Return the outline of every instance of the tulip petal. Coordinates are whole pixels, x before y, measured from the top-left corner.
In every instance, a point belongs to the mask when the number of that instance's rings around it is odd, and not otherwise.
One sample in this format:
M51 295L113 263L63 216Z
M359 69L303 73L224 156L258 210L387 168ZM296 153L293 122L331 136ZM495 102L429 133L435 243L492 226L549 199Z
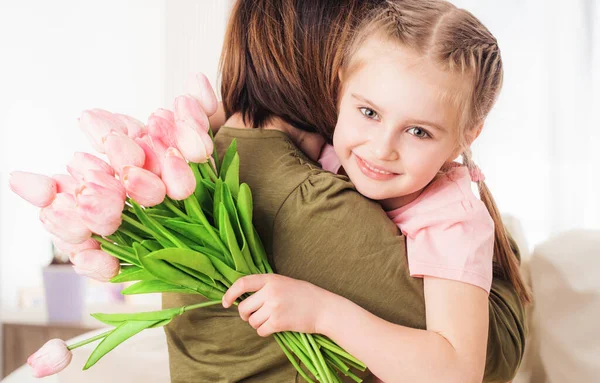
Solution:
M116 192L93 183L86 183L76 195L77 205L77 210L82 220L89 229L95 233L105 236L113 234L119 227L121 223L121 215L124 208L124 199Z
M143 168L147 170L152 172L158 176L162 175L161 174L162 161L157 153L153 148L153 144L151 136L145 135L146 136L136 138L135 141L144 151L145 156L145 160Z
M140 121L130 116L122 114L115 113L115 115L125 124L126 128L126 134L130 137L134 139L141 136L145 132L146 128L144 124Z
M96 184L113 191L119 194L123 200L126 198L126 193L125 189L121 183L115 177L108 174L104 172L95 170L89 170L84 173L84 177L83 181L86 183L92 183Z
M129 196L141 205L148 207L154 206L160 204L164 200L166 193L166 187L160 177L153 173L145 169L128 166L123 169L122 181Z
M201 107L208 116L213 115L217 111L218 105L215 93L207 77L202 73L198 73L189 83L190 94L199 102Z
M182 122L186 125L194 128L200 131L207 133L210 125L207 115L202 108L199 102L193 97L189 95L184 95L176 98L174 104L175 123L178 124Z
M78 182L75 178L68 174L56 174L51 177L55 180L57 187L57 193L67 193L73 195L75 194L75 190L78 186Z
M100 249L100 243L93 239L89 239L80 244L73 244L66 242L61 239L57 237L53 237L52 240L54 245L57 250L64 254L68 255L69 259L72 263L75 255L80 252L91 249Z
M58 193L55 199L51 205L40 210L40 219L47 231L65 241L74 244L78 244L83 242L90 238L91 233L75 209L75 200L73 196L65 193Z
M100 109L92 109L83 112L79 119L79 126L86 136L94 148L96 150L101 153L105 153L104 146L104 138L114 131L120 132L126 134L127 132L127 127L118 117L107 111Z
M9 184L11 190L30 203L39 207L47 207L53 202L57 192L57 185L55 180L47 176L39 174L17 171L11 173Z
M89 249L80 252L75 255L73 261L74 265L73 267L77 274L85 276L101 282L108 282L110 279L119 274L120 268L120 263L118 259L101 250L93 249Z
M112 134L105 139L105 149L110 163L116 172L120 174L124 166L134 166L143 167L145 160L144 150L130 137L124 135Z
M31 366L34 372L35 378L40 378L58 373L68 366L72 359L72 354L63 340L59 339L52 339L46 343L36 352L27 359L27 364Z
M167 150L162 171L162 179L166 187L167 195L173 199L178 200L182 200L188 197L194 192L196 185L196 181L193 172L181 154L176 148L171 147Z
M91 154L87 153L80 152L76 152L67 166L67 171L78 181L83 181L85 172L89 170L96 170L103 171L112 176L115 174L114 169L107 163L101 159Z

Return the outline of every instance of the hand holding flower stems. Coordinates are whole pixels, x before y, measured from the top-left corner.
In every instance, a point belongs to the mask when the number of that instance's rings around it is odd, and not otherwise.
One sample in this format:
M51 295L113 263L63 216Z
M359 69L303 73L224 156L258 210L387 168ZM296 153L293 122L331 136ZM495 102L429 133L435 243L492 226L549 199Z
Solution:
M68 175L44 176L20 172L13 173L11 188L25 199L42 208L40 216L45 228L54 235L56 247L68 252L76 272L98 280L116 283L135 281L122 294L139 294L173 292L202 295L210 300L200 304L158 311L129 314L91 314L97 319L114 328L94 338L69 346L59 340L51 341L28 361L40 377L61 371L70 362L70 350L96 340L101 340L83 368L88 368L125 340L147 328L160 327L187 311L221 303L225 293L240 278L253 274L272 274L262 243L252 223L252 196L248 185L239 183L239 160L235 139L221 159L215 151L206 113L215 113L217 102L208 80L202 75L196 78L196 93L177 97L173 112L161 108L151 115L146 126L134 118L97 109L84 112L79 120L81 128L99 152L107 155L109 163L91 154L77 152L67 167ZM340 382L336 370L360 382L349 367L365 370L365 366L326 337L292 332L277 332L272 335L298 372L310 383L314 380L296 363L297 357L318 382ZM258 299L238 292L228 303L250 305Z

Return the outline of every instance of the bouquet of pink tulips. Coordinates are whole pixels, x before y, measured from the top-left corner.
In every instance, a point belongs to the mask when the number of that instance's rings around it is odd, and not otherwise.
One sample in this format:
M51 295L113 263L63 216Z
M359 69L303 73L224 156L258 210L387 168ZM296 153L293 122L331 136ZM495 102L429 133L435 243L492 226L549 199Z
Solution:
M97 109L85 111L79 119L79 125L97 151L106 155L108 162L89 153L76 153L67 167L68 174L48 176L13 171L10 182L12 190L31 203L41 208L40 221L53 236L55 246L68 254L76 272L98 280L116 283L137 281L121 293L140 294L170 292L200 294L209 300L203 303L166 310L128 314L91 314L114 329L71 346L58 339L51 340L28 359L37 377L51 375L65 368L71 360L71 350L97 340L101 340L83 368L89 368L119 344L145 329L163 326L187 311L220 304L225 291L240 277L251 274L272 272L260 239L252 223L252 196L248 185L239 183L239 158L234 140L222 158L215 151L207 116L216 112L217 102L207 77L198 75L195 94L180 96L174 101L174 111L160 109L150 116L146 125L134 118ZM295 360L294 355L319 382L341 382L336 370L360 383L349 367L365 371L365 366L325 336L291 332L273 334L282 350L301 375L309 382L313 381Z

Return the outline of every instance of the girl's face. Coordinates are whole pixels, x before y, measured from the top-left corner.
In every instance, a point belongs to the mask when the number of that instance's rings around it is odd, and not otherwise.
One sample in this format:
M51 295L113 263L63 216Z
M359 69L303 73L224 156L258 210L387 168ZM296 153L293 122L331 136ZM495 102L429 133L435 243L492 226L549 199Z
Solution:
M358 63L347 79L342 76L343 89L341 95L338 120L334 134L334 147L343 167L359 192L369 198L381 201L384 208L390 209L405 205L415 199L423 188L430 183L444 164L458 156L456 131L458 116L457 109L442 95L449 95L456 91L457 85L454 77L436 68L429 59L420 57L409 49L372 38L367 40L356 54L354 61Z

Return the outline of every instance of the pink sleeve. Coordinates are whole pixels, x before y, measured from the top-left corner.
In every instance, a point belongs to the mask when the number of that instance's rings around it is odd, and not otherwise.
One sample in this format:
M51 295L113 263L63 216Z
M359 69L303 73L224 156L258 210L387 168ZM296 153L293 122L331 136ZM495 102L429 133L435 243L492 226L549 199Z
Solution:
M494 241L494 223L485 206L481 201L475 199L457 202L432 212L409 218L401 227L407 238L407 250L410 274L416 277L431 276L464 282L480 287L489 293L492 281L492 265Z
M335 174L337 174L341 166L341 164L338 158L332 145L326 144L323 148L321 152L320 157L318 161L321 165L323 169Z

